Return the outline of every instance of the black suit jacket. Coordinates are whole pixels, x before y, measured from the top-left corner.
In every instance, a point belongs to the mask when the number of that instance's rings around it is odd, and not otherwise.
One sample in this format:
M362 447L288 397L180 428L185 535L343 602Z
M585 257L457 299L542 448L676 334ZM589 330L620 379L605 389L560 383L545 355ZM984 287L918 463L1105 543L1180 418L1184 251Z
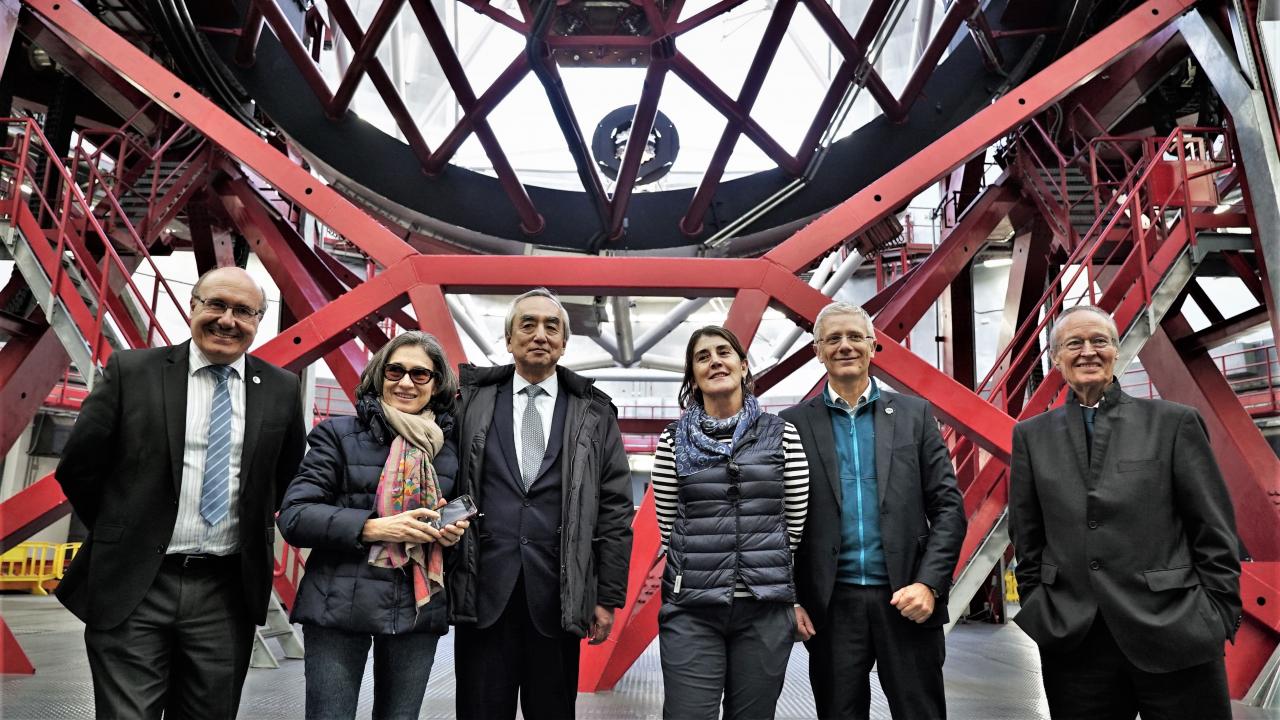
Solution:
M946 597L967 527L963 504L948 451L926 400L881 390L874 416L877 486L880 509L880 528L890 581L893 591L919 581L937 590L942 595L926 625L935 626L947 623ZM799 430L810 468L810 498L803 539L796 554L796 582L799 602L807 610L819 631L827 624L827 611L835 584L841 541L842 487L830 413L822 395L780 413Z
M1194 409L1166 401L1131 398L1115 382L1105 394L1095 419L1092 457L1088 454L1081 407L1072 397L1062 406L1015 425L1010 484L1010 522L1018 559L1016 574L1023 607L1014 620L1047 651L1066 650L1081 642L1099 611L1121 650L1132 663L1149 672L1170 672L1222 657L1224 640L1233 636L1240 612L1238 548L1231 502L1213 456L1202 421Z
M115 352L82 408L55 474L77 514L91 531L57 590L58 599L90 627L106 630L119 624L134 610L152 584L162 562L176 522L183 463L189 341L175 346ZM264 622L274 562L274 514L303 453L305 437L299 378L291 373L247 355L245 383L245 423L239 497L240 562L247 616L259 624Z
M485 591L479 594L477 628L491 627L504 612L518 580L523 578L529 614L538 630L548 638L561 635L560 574L560 529L563 502L561 457L568 400L568 392L558 392L554 406L548 442L536 478L525 493L517 458L513 418L513 382L507 382L499 386L490 435L491 445L487 445L483 496L485 512L480 538L480 558L477 582Z

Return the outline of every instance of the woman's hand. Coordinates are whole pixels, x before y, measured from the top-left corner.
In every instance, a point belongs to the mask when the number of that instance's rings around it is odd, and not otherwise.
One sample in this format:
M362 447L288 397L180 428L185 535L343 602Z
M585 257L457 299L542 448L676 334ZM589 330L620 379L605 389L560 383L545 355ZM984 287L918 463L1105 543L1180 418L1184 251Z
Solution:
M436 511L425 508L418 508L391 516L371 518L364 523L361 538L364 543L390 542L427 543L434 542L441 537L441 532L432 527L431 521L440 517ZM458 541L454 539L450 542L441 542L445 545L450 545Z
M460 541L470 523L469 520L462 520L455 523L447 525L439 532L437 542L443 546L448 547L454 545Z

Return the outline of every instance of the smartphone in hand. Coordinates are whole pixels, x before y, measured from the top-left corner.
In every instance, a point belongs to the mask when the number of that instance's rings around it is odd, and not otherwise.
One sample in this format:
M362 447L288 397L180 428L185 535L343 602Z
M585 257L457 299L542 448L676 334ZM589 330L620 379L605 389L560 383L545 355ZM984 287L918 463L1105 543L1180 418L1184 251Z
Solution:
M447 525L470 519L478 515L479 511L475 505L470 495L462 495L436 510L440 516L431 523L438 530L442 529Z

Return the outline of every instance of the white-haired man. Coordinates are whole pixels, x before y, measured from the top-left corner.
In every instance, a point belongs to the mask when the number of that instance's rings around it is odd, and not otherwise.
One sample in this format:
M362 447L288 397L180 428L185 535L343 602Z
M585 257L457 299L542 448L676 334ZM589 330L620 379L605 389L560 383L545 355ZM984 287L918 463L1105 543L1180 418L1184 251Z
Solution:
M1240 619L1239 566L1232 506L1200 417L1194 409L1166 401L1130 398L1113 376L1119 341L1114 319L1100 308L1081 304L1060 314L1050 333L1051 358L1072 391L1064 405L1017 424L1014 428L1009 507L1022 607L1015 620L1040 646L1044 686L1053 718L1126 719L1136 716L1204 720L1231 718L1223 655L1223 641L1233 638Z

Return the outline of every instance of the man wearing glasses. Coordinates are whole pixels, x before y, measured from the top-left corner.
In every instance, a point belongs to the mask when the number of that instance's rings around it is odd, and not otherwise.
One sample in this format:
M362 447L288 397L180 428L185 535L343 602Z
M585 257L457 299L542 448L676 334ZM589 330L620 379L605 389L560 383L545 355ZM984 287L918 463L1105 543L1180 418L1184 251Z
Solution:
M1118 351L1118 331L1113 319L1098 307L1083 305L1063 310L1050 332L1051 359L1072 391L1063 405L1014 426L1010 483L1009 518L1018 560L1016 572L1022 606L1014 620L1040 645L1043 682L1053 718L1114 718L1155 717L1206 720L1232 717L1224 664L1224 641L1233 639L1240 621L1239 564L1232 506L1200 416L1194 409L1165 401L1132 398L1123 392L1113 373Z
M456 625L457 718L514 720L518 706L525 720L568 720L575 716L580 644L584 637L595 645L608 639L615 611L625 603L633 511L630 471L612 402L587 379L558 365L570 334L569 318L558 298L542 287L517 296L507 313L505 335L515 365L482 368L463 364L460 375L457 494L470 494L484 514L458 544L447 570L450 618Z
M828 373L822 394L780 414L798 428L810 467L810 510L795 561L798 630L810 653L809 670L818 718L868 718L870 710L869 672L877 663L879 678L894 718L945 718L942 666L945 651L942 627L947 621L947 593L966 529L966 521L949 454L927 401L883 390L869 374L876 347L872 321L863 308L837 301L822 309L814 324L814 351Z
M93 679L96 717L235 717L249 661L255 625L264 622L273 569L274 513L302 455L305 436L298 377L246 354L267 306L264 291L244 270L230 266L205 273L191 290L190 341L168 347L114 352L82 408L55 474L72 506L91 533L56 591L60 600L86 624L85 640Z

